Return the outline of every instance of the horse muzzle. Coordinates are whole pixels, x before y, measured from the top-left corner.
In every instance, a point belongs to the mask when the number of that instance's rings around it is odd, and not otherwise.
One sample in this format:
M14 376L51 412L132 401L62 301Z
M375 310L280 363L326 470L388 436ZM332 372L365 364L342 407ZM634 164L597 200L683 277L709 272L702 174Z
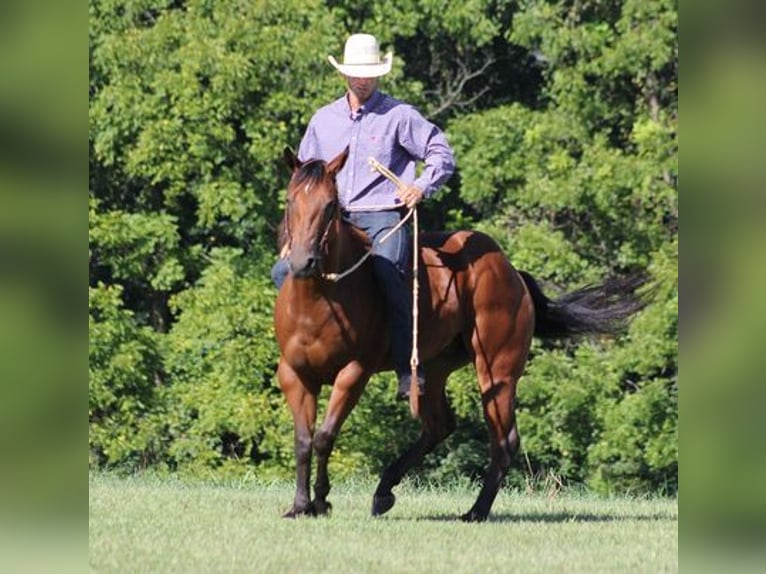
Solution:
M320 257L319 253L315 250L303 251L293 249L288 258L288 265L293 276L297 278L306 278L317 275L320 271L319 267Z

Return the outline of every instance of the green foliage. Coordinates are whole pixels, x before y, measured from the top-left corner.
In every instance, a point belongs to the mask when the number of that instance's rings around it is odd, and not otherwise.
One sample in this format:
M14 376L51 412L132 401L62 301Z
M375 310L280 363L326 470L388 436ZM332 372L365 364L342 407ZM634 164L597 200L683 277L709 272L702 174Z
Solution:
M590 346L580 347L574 357L559 351L537 354L530 364L519 390L518 424L522 434L522 447L531 465L533 473L545 468L554 469L557 474L575 482L584 480L586 452L598 430L599 421L596 416L598 405L615 392L617 384L615 373L610 372L602 350Z
M107 29L91 40L92 74L97 80L91 85L91 162L116 176L120 185L101 185L96 191L110 206L125 205L144 210L165 210L178 218L182 233L205 247L234 241L249 244L272 228L279 204L279 190L285 178L278 159L285 145L295 145L313 109L340 88L330 75L318 73L331 42L332 20L313 2L191 2L182 9L146 6L137 2L114 4L96 2L91 11L92 25ZM134 25L113 29L106 23L116 14L137 14Z
M371 31L395 54L395 69L381 82L384 90L419 106L444 129L457 154L458 173L424 210L426 228L477 228L494 236L516 266L540 278L551 295L616 274L648 269L654 282L652 302L621 339L534 346L526 375L519 384L518 415L523 451L510 482L521 484L532 474L587 484L603 492L677 488L677 272L678 260L677 135L677 1L565 2L550 0L441 2L433 0L333 1L91 0L90 11L89 253L90 257L90 464L94 467L170 469L191 474L283 476L292 473L292 423L274 378L278 356L271 319L275 291L268 278L287 174L279 159L285 145L296 146L314 109L343 93L343 83L326 62L327 54L339 55L348 32ZM418 434L403 404L393 402L394 380L386 374L374 377L338 439L330 470L337 476L377 473ZM481 477L487 460L486 435L474 373L469 367L452 375L448 389L458 429L425 463L418 476L434 481Z
M331 460L330 467L333 476L343 477L377 475L393 460L392 455L400 453L416 439L419 429L417 422L412 420L408 408L404 403L395 400L396 380L392 373L384 373L373 377L369 382L363 396L345 424L336 444ZM326 404L327 391L322 402Z
M239 250L221 249L213 252L209 265L196 285L173 298L171 305L176 319L172 330L165 339L163 352L167 376L172 382L164 394L163 434L168 440L168 462L172 467L192 472L215 469L243 474L253 463L266 463L276 473L290 466L292 459L292 424L274 377L278 356L271 318L274 288L260 266L254 266Z
M626 395L618 403L610 403L603 406L603 429L598 441L588 450L588 461L590 470L589 483L599 490L607 492L644 492L659 488L666 492L675 493L677 489L678 434L677 419L677 388L662 380L654 380L643 385L634 393Z
M645 491L660 489L666 492L676 492L678 485L678 345L677 245L670 245L657 254L652 268L657 279L655 296L658 303L651 306L633 322L624 347L618 349L614 363L622 372L620 380L625 390L613 400L600 406L599 418L602 422L601 434L588 451L588 483L602 491Z
M89 290L89 427L90 464L139 468L155 462L155 437L145 432L144 419L158 405L157 380L160 363L157 335L148 327L137 324L133 312L124 308L121 298L122 290L118 285L110 286L100 284Z
M110 274L115 279L125 282L140 283L142 287L160 291L170 291L177 282L183 279L183 271L177 255L179 248L179 241L175 218L167 214L133 213L116 210L100 213L95 209L96 201L91 199L90 226L91 256L109 267Z

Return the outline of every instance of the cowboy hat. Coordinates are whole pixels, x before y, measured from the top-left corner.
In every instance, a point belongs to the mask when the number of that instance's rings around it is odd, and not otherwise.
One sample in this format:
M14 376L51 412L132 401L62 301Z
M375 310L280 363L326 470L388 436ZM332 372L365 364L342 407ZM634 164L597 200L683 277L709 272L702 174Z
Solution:
M379 43L374 36L367 34L353 34L346 40L342 65L332 55L328 56L329 62L345 76L363 78L371 78L385 75L391 70L392 62L392 52L388 52L381 61Z

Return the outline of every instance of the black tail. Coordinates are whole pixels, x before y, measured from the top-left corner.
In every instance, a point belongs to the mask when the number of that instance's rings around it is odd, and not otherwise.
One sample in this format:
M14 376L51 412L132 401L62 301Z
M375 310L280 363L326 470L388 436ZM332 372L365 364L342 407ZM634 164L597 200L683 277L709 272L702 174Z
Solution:
M648 276L644 274L636 274L623 278L610 279L600 285L589 285L552 300L545 295L536 281L530 274L524 271L519 271L533 299L536 318L534 335L541 338L564 338L575 335L592 333L616 334L624 330L630 317L647 305L652 297L650 293L639 294L638 290L648 282Z

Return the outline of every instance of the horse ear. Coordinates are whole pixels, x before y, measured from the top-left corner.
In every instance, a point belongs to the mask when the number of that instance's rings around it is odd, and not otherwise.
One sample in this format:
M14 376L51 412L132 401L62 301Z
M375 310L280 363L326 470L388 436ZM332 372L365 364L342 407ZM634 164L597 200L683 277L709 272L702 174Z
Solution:
M335 176L342 168L348 156L349 150L348 145L342 152L327 164L327 171L330 175Z
M283 159L286 164L293 172L300 168L302 164L295 154L291 147L286 146L283 151Z

